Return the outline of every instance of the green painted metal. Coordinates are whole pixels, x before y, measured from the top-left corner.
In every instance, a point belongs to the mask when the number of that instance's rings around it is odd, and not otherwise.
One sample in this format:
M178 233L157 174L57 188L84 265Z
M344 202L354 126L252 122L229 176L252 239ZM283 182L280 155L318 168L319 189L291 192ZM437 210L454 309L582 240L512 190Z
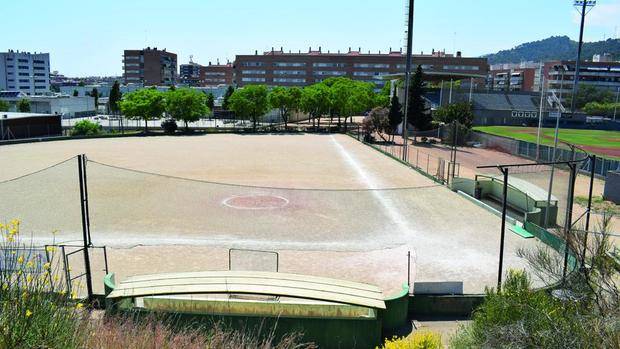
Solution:
M522 227L518 225L512 225L510 228L511 231L524 238L528 239L530 238L534 238L534 235L529 232Z
M409 302L409 316L413 318L424 316L441 316L462 317L469 318L475 309L484 302L485 296L483 293L478 295L413 295Z
M402 326L406 323L408 318L409 298L409 286L403 283L401 292L385 299L386 308L382 313L382 327L384 332L392 331Z

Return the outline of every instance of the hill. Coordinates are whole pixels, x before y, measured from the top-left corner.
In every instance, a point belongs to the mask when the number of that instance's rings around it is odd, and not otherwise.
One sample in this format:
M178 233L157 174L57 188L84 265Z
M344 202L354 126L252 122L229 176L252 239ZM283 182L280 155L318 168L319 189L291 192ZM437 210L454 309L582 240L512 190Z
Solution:
M488 58L490 64L503 63L519 63L523 61L572 60L576 58L577 47L578 43L565 36L554 36L549 38L537 41L522 44L510 50L503 50L496 53L482 56ZM609 39L604 41L590 42L583 43L583 56L585 60L591 60L594 54L611 53L615 61L620 59L620 39Z

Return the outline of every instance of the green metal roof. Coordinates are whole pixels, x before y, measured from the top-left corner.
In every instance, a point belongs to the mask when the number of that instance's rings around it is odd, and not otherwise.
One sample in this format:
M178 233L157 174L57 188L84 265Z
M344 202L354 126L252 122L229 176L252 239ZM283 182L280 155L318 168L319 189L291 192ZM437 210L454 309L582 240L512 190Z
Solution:
M382 293L378 287L366 284L313 276L270 272L244 271L210 271L202 272L156 274L131 277L117 285L107 298L126 298L167 295L194 294L222 294L226 293L266 295L298 298L332 302L381 309L386 309Z

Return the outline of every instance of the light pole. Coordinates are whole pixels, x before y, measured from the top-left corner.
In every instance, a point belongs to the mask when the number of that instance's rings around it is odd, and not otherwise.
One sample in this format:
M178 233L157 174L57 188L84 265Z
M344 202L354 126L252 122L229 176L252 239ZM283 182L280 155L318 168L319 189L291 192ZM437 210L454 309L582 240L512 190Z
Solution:
M618 87L617 92L616 99L614 107L613 121L614 120L615 122L616 118L618 105L619 101L620 91L620 87Z
M407 46L405 70L405 111L403 121L403 128L402 132L403 142L403 160L407 161L408 147L408 127L409 99L410 79L411 71L412 49L413 27L414 0L409 0L408 14L407 31Z
M584 28L585 22L585 18L587 14L596 4L596 0L575 0L574 5L577 9L581 16L580 32L578 46L578 50L575 68L575 72L573 89L571 103L571 115L574 114L576 102L576 98L578 90L579 77L580 73L581 59L583 40Z
M540 68L540 89L541 93L539 113L539 118L537 134L536 160L539 161L540 153L540 140L542 128L543 113L544 95L544 84L545 80L544 77L543 64L541 61Z

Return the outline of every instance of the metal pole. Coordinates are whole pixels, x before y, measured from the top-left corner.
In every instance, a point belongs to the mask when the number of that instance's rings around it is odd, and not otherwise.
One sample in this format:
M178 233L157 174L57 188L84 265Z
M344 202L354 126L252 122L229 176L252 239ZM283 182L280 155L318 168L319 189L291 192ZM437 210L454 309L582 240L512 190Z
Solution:
M578 47L578 51L576 63L575 68L575 73L573 89L571 104L571 118L575 111L576 99L578 91L578 86L580 71L582 50L584 29L586 13L588 2L589 1L583 0L582 5L581 16L580 33Z
M590 222L593 191L594 177L595 175L596 155L590 155L590 178L589 189L587 210L586 214L585 231L584 235L583 248L582 259L581 263L582 269L585 265L585 258L587 250L587 241Z
M472 101L473 91L473 78L474 77L470 78L470 84L469 99L469 103L473 102Z
M617 120L616 119L618 103L619 103L620 92L620 88L619 86L617 90L616 101L614 107L613 121Z
M540 73L540 86L541 94L540 99L539 118L537 134L537 140L536 157L536 161L539 161L540 149L540 141L542 125L543 112L544 94L544 80L543 69L543 65L541 62Z
M407 278L408 282L409 292L411 292L411 279L410 275L411 265L411 251L408 251L407 256L408 260L407 273Z
M574 194L574 188L576 173L576 164L569 164L570 170L570 176L567 201L566 214L564 228L565 241L563 270L562 283L564 284L566 278L568 262L570 241L570 233L572 226L572 210Z
M406 160L408 143L408 124L409 102L410 76L411 72L412 48L414 9L414 0L409 0L408 16L407 31L407 48L405 69L405 111L403 121L403 129L402 131L403 141L404 156L403 160Z
M453 79L451 79L450 82L449 99L449 104L453 103L452 102L452 97L453 83Z
M87 199L85 187L86 183L85 179L85 175L84 154L78 156L78 169L80 192L80 201L82 221L83 239L84 258L86 282L89 303L93 300L92 277L91 273L89 253L89 234L90 236L87 214Z
M548 225L549 207L550 203L553 184L554 178L555 164L552 165L549 184L547 198L547 203L545 212L544 227L542 227L547 229ZM551 162L556 162L556 154L558 142L559 132L559 122L561 117L561 113L562 112L558 111L555 128L554 145L553 149ZM562 95L564 70L562 70L561 77L562 83L560 88L559 101L560 107L562 102Z
M507 196L508 182L509 168L501 168L500 166L500 170L503 174L504 183L503 190L502 215L501 231L499 260L498 279L497 288L499 292L501 290L502 278L503 262L504 246L506 225L507 205Z

